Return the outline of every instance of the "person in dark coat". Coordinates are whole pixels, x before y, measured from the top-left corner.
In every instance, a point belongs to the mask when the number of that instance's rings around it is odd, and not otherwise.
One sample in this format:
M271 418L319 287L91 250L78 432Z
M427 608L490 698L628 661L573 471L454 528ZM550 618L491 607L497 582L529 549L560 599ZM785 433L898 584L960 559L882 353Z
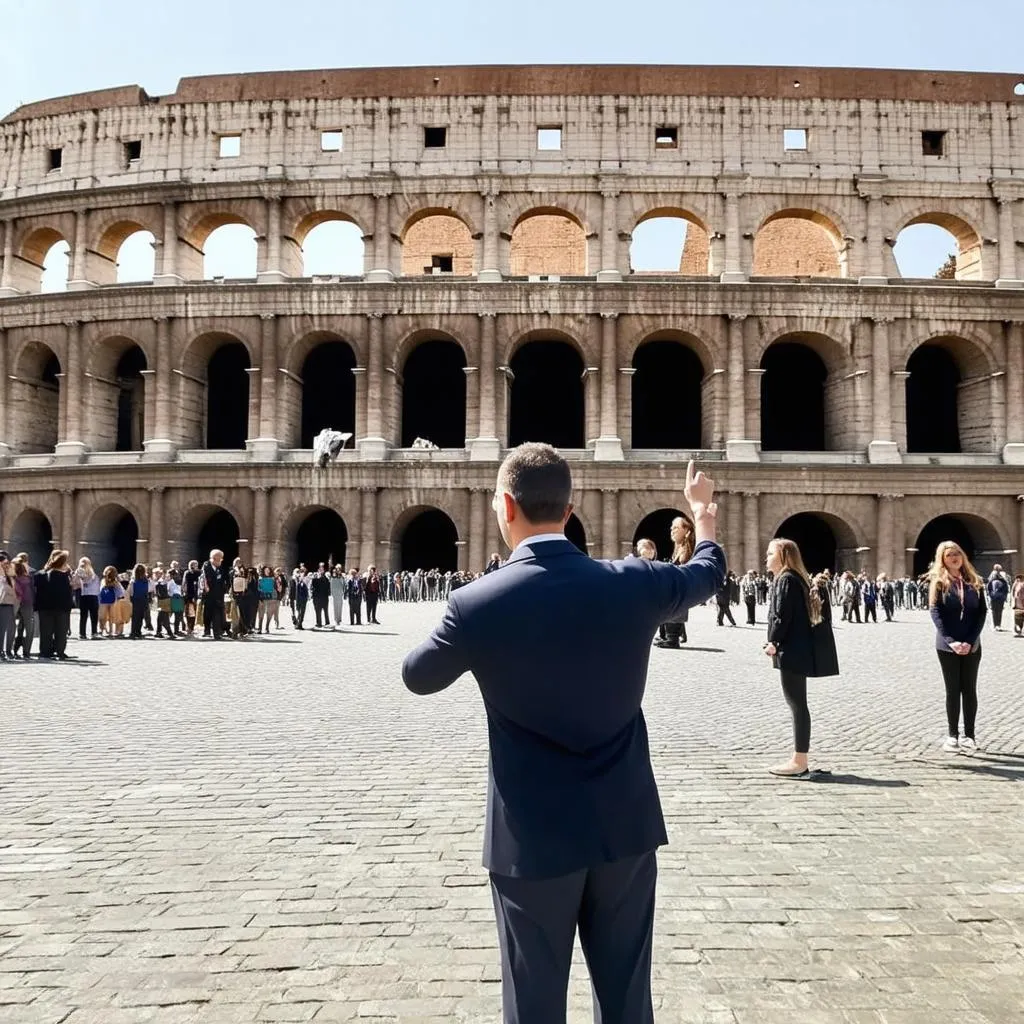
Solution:
M229 583L229 570L224 564L224 552L215 548L210 554L210 558L202 565L202 573L205 583L205 591L203 595L203 613L204 623L210 626L215 640L221 640L226 633L224 602Z
M988 615L984 597L985 585L959 545L952 541L939 543L929 575L928 607L936 630L936 648L945 686L948 735L942 748L948 752L972 753L976 750L975 728L978 703L977 680L981 657L981 633ZM958 736L962 704L964 737Z
M56 550L51 555L42 570L35 574L36 610L39 616L39 659L67 660L66 647L70 626L70 618L73 602L68 551Z
M359 577L357 568L352 568L346 583L346 595L348 600L350 621L350 625L361 625L361 607L363 592L363 584Z
M736 582L734 574L730 572L716 592L717 616L717 626L723 626L725 617L729 619L730 624L735 627L736 623L731 611L730 604L733 599L736 589Z
M767 639L764 650L779 670L783 692L792 714L794 734L794 754L790 761L769 769L772 774L785 777L805 777L809 774L808 759L811 734L811 718L807 701L807 676L836 674L839 670L830 625L823 623L819 589L812 586L799 549L794 541L775 537L767 546L766 569L775 576L769 606Z
M367 618L368 623L379 624L377 617L377 607L382 588L382 579L374 566L370 566L364 586Z
M1002 617L1005 604L1010 594L1010 588L1008 578L1004 575L1001 565L996 564L986 583L986 588L992 615L993 627L995 631L1002 631Z
M329 627L331 624L329 610L331 591L330 575L325 563L320 563L317 571L312 577L310 584L311 598L314 608L316 621L315 628Z

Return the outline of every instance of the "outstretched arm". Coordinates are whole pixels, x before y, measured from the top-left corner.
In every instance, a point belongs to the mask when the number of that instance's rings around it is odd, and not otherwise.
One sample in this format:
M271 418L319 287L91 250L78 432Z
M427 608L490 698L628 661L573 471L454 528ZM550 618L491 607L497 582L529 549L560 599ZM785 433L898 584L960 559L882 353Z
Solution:
M463 639L458 609L453 598L448 604L444 617L428 639L407 655L402 666L403 681L409 690L418 694L429 694L438 692L448 687L460 676L469 670L468 658Z

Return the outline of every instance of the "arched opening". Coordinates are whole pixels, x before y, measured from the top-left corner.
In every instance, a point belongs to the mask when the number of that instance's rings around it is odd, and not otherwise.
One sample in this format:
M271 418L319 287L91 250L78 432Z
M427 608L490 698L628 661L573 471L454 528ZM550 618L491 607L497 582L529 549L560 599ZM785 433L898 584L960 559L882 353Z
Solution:
M257 277L258 248L256 232L248 225L236 220L218 219L217 225L210 231L202 245L204 278L208 280L217 278L232 279L253 279Z
M217 506L201 505L193 509L190 515L190 520L183 539L187 550L181 552L184 560L195 558L201 563L208 558L211 550L218 549L223 551L229 565L239 554L240 530L236 519L230 512Z
M136 230L125 238L117 249L116 256L116 283L121 284L137 282L152 281L155 273L155 238L151 231L145 230Z
M219 346L211 357L207 366L206 411L207 432L206 447L210 449L244 449L248 431L249 395L249 355L244 344L232 341Z
M430 441L442 448L461 448L465 447L466 392L465 357L461 346L449 339L437 338L420 342L406 359L402 375L402 447L409 447L418 436Z
M509 398L509 445L513 446L530 441L546 442L559 448L580 449L585 447L585 410L582 360L577 350L569 343L558 339L537 339L523 344L512 357L510 368L513 376Z
M582 553L589 555L589 550L587 544L586 532L582 523L575 513L571 513L566 523L565 530L566 538L572 542Z
M645 516L638 525L633 536L634 547L639 540L646 538L654 542L657 548L659 560L668 561L671 557L674 547L670 534L672 522L677 518L690 519L682 511L672 508L661 508Z
M899 232L893 245L893 255L901 277L915 279L984 280L982 261L982 242L978 233L965 221L952 215L931 213L922 215L912 220Z
M581 276L587 274L587 259L585 230L577 219L560 210L534 210L522 216L513 229L510 244L510 272L512 276L550 275L557 276Z
M53 228L43 227L30 232L22 242L17 260L13 261L10 276L11 284L21 292L57 292L66 290L69 273L70 247L62 234Z
M23 453L39 453L53 451L58 440L59 398L61 366L54 352L47 345L31 341L22 351L17 361L14 378L10 383L10 398L13 408L13 417L8 421L13 427L12 442L16 450Z
M709 272L710 242L707 230L693 218L682 211L658 210L646 215L633 229L629 253L631 273L679 274L686 276L706 276Z
M84 533L86 554L91 560L96 571L101 573L108 564L122 571L131 569L137 562L137 543L139 535L138 525L134 515L122 506L116 504L104 505L94 513Z
M825 364L819 355L805 343L792 341L782 341L772 344L765 352L761 361L761 445L762 451L826 451L825 402L825 384L828 374Z
M144 379L141 372L146 369L146 359L141 347L133 345L122 354L116 366L117 401L115 451L139 451L143 449L144 427Z
M474 271L474 243L469 227L455 214L447 212L433 212L418 216L407 225L402 238L401 271L403 276L435 275L471 276Z
M331 508L321 508L306 516L299 525L295 533L295 564L303 564L312 571L320 564L347 566L346 556L348 537L347 527L341 516Z
M441 510L434 508L424 508L414 512L398 532L397 540L400 545L401 570L438 569L442 571L455 571L458 566L457 530L452 520Z
M790 517L783 522L776 532L776 536L794 541L798 545L806 567L813 574L827 569L832 572L858 568L852 556L855 552L856 544L842 548L844 557L840 560L841 545L829 517L817 513L803 512ZM852 537L846 537L847 545L852 541Z
M635 371L631 378L632 404L632 448L637 449L700 449L702 445L702 384L704 369L699 357L693 349L675 339L655 338L646 341L636 349L631 363Z
M986 519L970 514L951 513L942 515L928 522L917 537L913 561L913 570L915 577L927 573L934 560L938 545L944 541L953 541L961 547L980 574L987 576L997 562L1006 570L1012 569L1009 559L1013 556L1006 551L997 531Z
M49 248L44 256L40 290L44 293L56 293L66 291L69 279L70 261L70 247L66 241L61 240L55 243Z
M348 218L333 213L318 213L301 224L295 233L301 247L303 276L363 276L365 246L361 228Z
M769 277L846 277L846 259L841 233L829 219L814 211L786 210L772 216L764 223L755 236L753 248L753 275Z
M348 342L332 340L317 344L304 359L302 369L301 448L312 448L314 439L321 430L328 428L355 435L355 378L352 371L356 364L355 354Z
M41 569L49 557L53 549L53 532L49 519L42 513L34 509L25 509L14 521L11 528L9 544L9 551L12 556L25 551L29 557L29 564L34 569Z

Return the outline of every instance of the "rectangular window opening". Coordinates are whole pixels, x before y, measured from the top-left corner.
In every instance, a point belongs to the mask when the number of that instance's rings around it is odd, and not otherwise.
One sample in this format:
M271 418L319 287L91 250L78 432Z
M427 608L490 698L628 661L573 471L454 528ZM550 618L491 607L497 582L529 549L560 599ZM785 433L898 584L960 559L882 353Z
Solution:
M430 274L444 274L453 272L453 254L439 254L431 256L431 265L425 268L425 273Z
M219 136L219 158L232 158L240 156L241 140L241 134L229 134Z
M424 127L424 148L429 148L434 149L446 147L447 127Z
M320 139L320 147L322 152L341 152L343 147L343 132L340 130L326 130L321 132Z
M662 126L655 129L655 147L658 149L676 149L678 146L678 128L673 126Z
M946 133L945 131L928 130L921 133L922 139L922 152L924 156L940 157L944 156Z
M788 152L797 151L806 151L808 148L808 133L806 129L784 129L783 136L784 150Z
M126 163L130 165L140 160L142 151L142 144L141 140L132 140L124 143L124 153Z
M537 127L537 149L543 151L560 151L562 148L562 130L561 126Z
M63 150L61 146L54 148L50 148L48 152L48 171L54 171L62 169L62 160Z

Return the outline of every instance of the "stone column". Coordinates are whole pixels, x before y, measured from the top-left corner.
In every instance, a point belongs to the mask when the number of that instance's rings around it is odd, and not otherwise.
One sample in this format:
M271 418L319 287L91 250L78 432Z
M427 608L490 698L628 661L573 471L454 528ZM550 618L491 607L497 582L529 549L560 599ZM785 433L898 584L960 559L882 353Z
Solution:
M170 321L167 317L155 317L154 322L155 344L155 366L153 374L146 377L146 387L154 387L155 393L153 405L154 413L153 423L145 422L145 433L151 436L144 439L143 446L146 453L165 458L173 456L176 447L171 435L174 378L171 362Z
M164 506L165 490L164 486L151 486L147 488L149 495L148 556L151 562L161 561L166 564L169 560L165 547L166 542Z
M83 373L81 362L81 323L77 321L66 321L66 354L62 388L65 411L63 419L63 429L55 449L55 454L60 462L81 462L88 448L82 440L83 404L84 400Z
M0 298L13 296L19 293L13 284L14 279L13 268L13 246L16 223L14 219L10 219L3 223L3 234L2 265L0 265Z
M726 457L727 461L754 462L758 461L757 443L746 436L746 403L744 325L747 317L743 315L727 315L727 332L726 431Z
M887 285L888 281L885 265L885 244L882 225L883 199L876 186L864 181L858 180L858 189L865 203L866 237L866 256L862 265L862 273L858 280L860 285L873 286Z
M725 267L720 279L722 283L742 283L747 281L747 275L743 270L741 259L740 200L740 193L729 189L725 194Z
M279 317L273 314L261 314L260 366L258 383L259 397L258 436L247 442L247 446L257 461L277 461L282 441L277 434L277 388L279 372ZM256 380L251 377L251 384L257 384Z
M755 567L760 568L763 562L762 555L762 544L759 503L759 495L754 492L743 492L744 555L743 560L745 568Z
M602 506L602 545L604 552L602 557L610 559L617 559L621 557L620 553L618 491L612 488L601 488Z
M367 421L366 436L360 439L357 445L363 460L375 461L384 459L389 446L384 434L384 423L385 387L383 357L384 340L383 336L384 314L374 313L368 315L367 371L366 375L367 387L366 415Z
M355 433L354 446L358 448L358 442L367 435L367 375L365 366L355 366L351 371L355 379L355 422L354 429Z
M725 534L723 542L726 551L729 568L739 575L757 566L746 561L745 544L743 533L743 495L738 492L728 492L723 494L719 502L720 509L719 518L724 514Z
M7 334L5 328L0 327L0 466L7 462L11 453L8 430L10 415L9 393L10 389L8 369Z
M374 190L375 203L374 212L373 266L366 275L366 281L390 282L394 280L395 275L391 267L391 227L390 223L391 205L390 191L378 188Z
M494 461L500 458L500 444L496 431L496 385L498 372L496 354L496 313L484 313L478 315L480 336L479 383L479 407L477 435L470 443L470 461Z
M872 438L868 447L869 462L896 464L901 462L898 446L892 439L892 383L889 326L894 321L884 318L873 318L865 322L870 341L872 393Z
M898 556L896 551L895 502L903 495L887 494L878 494L877 499L874 574L885 573L891 578L903 571L903 559Z
M589 449L595 449L600 431L600 418L599 367L585 366L581 374L584 393L584 446Z
M618 241L618 190L602 190L602 210L600 244L601 265L596 276L597 282L617 282L623 280L617 257Z
M621 439L618 435L618 396L617 335L618 313L600 313L602 339L600 375L600 422L599 435L595 444L595 461L622 461L624 457Z
M163 286L182 284L183 278L178 271L178 241L177 204L173 202L163 204L163 226L162 239L160 243L160 258L158 270L153 279L154 285Z
M360 490L360 517L361 543L359 555L360 561L360 567L363 571L371 565L377 566L377 547L379 490L374 487L365 487Z
M282 245L281 214L282 200L278 197L271 197L266 200L266 216L267 222L266 255L265 266L258 271L257 278L258 283L277 283L283 281L288 276L284 272L282 265Z
M68 550L73 566L76 561L77 538L76 505L76 491L72 488L62 488L61 493L61 517L59 537L59 541L54 543L54 549Z
M998 278L995 283L995 287L1014 288L1024 287L1024 282L1017 270L1017 261L1014 219L1016 197L1009 194L996 194L996 200L998 207Z
M483 488L470 488L470 530L468 540L468 571L475 573L481 571L485 567L486 559L486 511L487 493Z
M70 256L67 286L68 291L84 290L94 287L96 283L88 280L87 217L87 211L79 210L75 213L74 235L70 249Z
M252 500L253 504L253 530L252 543L250 547L251 557L254 563L271 561L270 556L271 539L270 534L270 488L265 485L258 485L253 488Z
M482 264L477 276L479 281L497 282L502 279L499 255L499 232L497 214L497 205L498 189L495 183L489 183L480 192L482 199Z
M1003 449L1003 459L1006 464L1024 465L1024 322L1018 321L1004 322L1004 336L1006 360L1005 395L1006 429L1006 443ZM1024 565L1024 550L1020 557Z

